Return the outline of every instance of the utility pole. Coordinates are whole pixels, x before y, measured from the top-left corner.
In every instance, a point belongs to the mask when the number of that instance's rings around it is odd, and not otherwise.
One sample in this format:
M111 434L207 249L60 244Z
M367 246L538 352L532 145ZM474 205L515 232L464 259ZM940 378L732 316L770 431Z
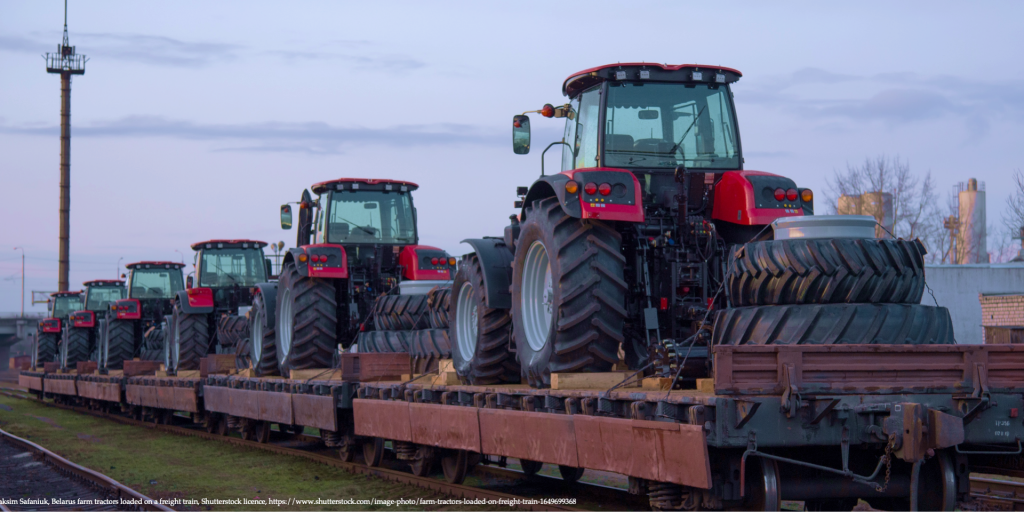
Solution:
M65 0L65 13L63 39L62 44L58 46L58 53L45 53L47 73L61 75L61 152L60 175L60 207L58 291L68 291L69 275L69 231L70 197L70 86L72 75L84 75L87 56L75 54L75 47L69 44L67 25L67 0Z
M24 303L25 281L25 256L24 249L20 247L15 247L14 250L21 250L22 254L21 284L21 317L24 318Z

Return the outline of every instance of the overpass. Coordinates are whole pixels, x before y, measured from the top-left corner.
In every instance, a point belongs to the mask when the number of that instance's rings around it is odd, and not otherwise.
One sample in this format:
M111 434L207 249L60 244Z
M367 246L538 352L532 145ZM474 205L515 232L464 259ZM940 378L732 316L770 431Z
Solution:
M20 316L16 314L12 315L0 315L0 371L8 370L9 362L11 355L11 349L14 345L24 341L28 344L25 348L26 354L35 335L37 323L45 316L41 314Z

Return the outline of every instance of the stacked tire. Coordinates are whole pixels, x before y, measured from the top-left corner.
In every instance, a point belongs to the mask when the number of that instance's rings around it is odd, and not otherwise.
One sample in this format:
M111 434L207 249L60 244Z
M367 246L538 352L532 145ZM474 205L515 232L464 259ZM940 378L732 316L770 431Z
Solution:
M918 240L836 238L832 239L794 239L753 242L734 247L730 255L725 284L731 307L721 310L716 317L713 337L715 344L955 344L951 321L947 308L920 305L925 285L924 258L926 251Z

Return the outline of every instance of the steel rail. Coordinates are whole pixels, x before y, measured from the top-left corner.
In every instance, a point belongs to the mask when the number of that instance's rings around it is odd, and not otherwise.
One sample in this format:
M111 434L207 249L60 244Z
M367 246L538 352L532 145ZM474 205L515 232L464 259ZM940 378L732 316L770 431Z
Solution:
M122 424L156 429L175 434L231 443L235 445L303 458L323 464L340 468L352 473L368 475L388 481L410 485L462 499L473 499L496 500L503 504L519 502L514 508L527 510L550 511L575 511L580 509L563 505L542 503L535 504L523 503L523 500L539 501L545 499L520 496L463 485L449 483L443 480L416 476L409 473L378 467L370 467L363 464L345 462L337 458L297 449L245 440L236 437L216 435L200 430L142 421L114 414L110 414L81 407L58 404L39 400L34 397L26 398L4 393L8 396L36 401L46 405L108 419Z
M1024 483L1015 481L994 479L982 477L976 477L972 476L970 493L971 497L985 501L989 501L1005 503L1024 503Z
M35 443L19 437L0 429L0 438L20 448L34 453L45 462L68 474L87 482L100 489L107 492L119 501L128 500L137 501L139 505L133 505L129 508L139 510L173 511L173 509L155 502L154 500L100 473L74 463ZM6 506L2 509L8 510Z

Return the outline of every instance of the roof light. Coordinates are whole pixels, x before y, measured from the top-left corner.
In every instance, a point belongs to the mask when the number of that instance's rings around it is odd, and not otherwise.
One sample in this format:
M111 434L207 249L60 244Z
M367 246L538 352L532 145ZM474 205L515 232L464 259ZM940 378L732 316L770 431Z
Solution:
M801 192L801 198L803 202L807 202L808 203L812 201L813 199L813 192L809 189L803 189Z
M649 79L650 77L650 71L648 70L641 70L639 75L641 79Z
M720 73L716 73L715 78L715 82L718 83L725 83L726 77L724 74Z
M205 248L207 249L211 249L212 248L212 244L206 244Z
M592 195L596 193L597 191L597 186L595 183L591 182L592 183L588 183L584 186L584 190L587 194Z
M219 249L223 248L223 243L218 243L217 246L218 250Z
M579 184L572 180L568 180L565 185L565 191L571 194L575 194L579 188Z
M774 196L777 201L783 201L785 198L785 190L781 188L777 188L774 192Z
M400 190L403 192L409 191L408 190L408 186L404 185L402 185Z
M612 190L611 186L607 183L603 183L598 187L598 192L603 196L609 196Z
M357 183L352 183L352 189L355 190L359 189L359 184Z
M390 191L393 190L393 186L390 184L385 184L385 189L386 191Z
M344 188L344 184L342 183L337 183L335 187L337 191L338 190L343 190Z
M624 71L616 71L615 76L616 80L622 80L626 79L626 72Z
M703 79L703 73L700 71L693 71L691 75L692 80L695 81L702 81Z
M791 189L786 190L786 197L788 201L796 201L798 196L798 193L796 189Z
M545 104L542 108L540 112L542 116L549 118L553 117L555 113L554 107L550 104Z

